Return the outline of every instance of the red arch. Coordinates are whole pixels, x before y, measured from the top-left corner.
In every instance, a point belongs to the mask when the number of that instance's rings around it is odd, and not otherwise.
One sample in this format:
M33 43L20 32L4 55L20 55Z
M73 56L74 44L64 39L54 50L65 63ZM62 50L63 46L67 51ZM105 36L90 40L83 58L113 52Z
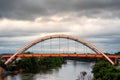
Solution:
M5 64L9 63L16 55L22 53L26 50L38 43L48 39L55 38L64 38L71 39L75 41L79 42L84 45L88 47L95 52L99 54L102 54L111 64L115 64L114 63L108 56L104 54L104 52L99 49L95 46L84 40L83 39L72 36L64 34L54 34L56 35L51 35L39 38L30 42L21 48L13 55L5 62Z

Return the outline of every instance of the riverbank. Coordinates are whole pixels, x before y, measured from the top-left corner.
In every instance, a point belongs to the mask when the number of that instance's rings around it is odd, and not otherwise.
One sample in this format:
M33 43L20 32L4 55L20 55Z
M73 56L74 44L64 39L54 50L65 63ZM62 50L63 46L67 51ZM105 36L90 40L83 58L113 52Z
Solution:
M92 67L94 64L94 63L83 62L71 60L67 60L67 64L62 64L61 67L53 68L55 69L50 69L45 71L41 71L37 73L21 73L15 74L17 75L11 74L6 76L7 80L32 80L30 79L35 80L74 80L78 79L78 78L80 74L80 72L85 71L86 71L88 76L86 77L90 76L88 77L92 77L91 73Z
M8 66L4 67L6 70L8 74L12 74L13 72L13 74L22 73L36 73L42 70L47 70L56 68L61 66L63 63L64 62L62 58L54 58L56 57L52 58L36 58L32 57L30 58L23 58L16 61Z

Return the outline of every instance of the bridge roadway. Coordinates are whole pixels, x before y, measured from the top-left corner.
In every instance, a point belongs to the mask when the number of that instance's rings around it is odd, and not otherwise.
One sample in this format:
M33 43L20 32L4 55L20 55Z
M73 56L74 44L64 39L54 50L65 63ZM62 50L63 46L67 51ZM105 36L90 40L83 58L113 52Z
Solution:
M75 57L88 58L101 58L101 59L105 57L101 54L73 54L69 53L71 54L65 53L67 54L63 53L59 54L54 53L50 54L49 53L45 54L41 53L37 54L39 53L36 53L32 54L20 54L16 55L16 58L22 58L35 57L40 57L38 58L43 57ZM114 59L120 59L120 55L107 55L109 58ZM11 57L13 55L11 54L5 54L7 55L2 55L3 60L4 59L7 59Z

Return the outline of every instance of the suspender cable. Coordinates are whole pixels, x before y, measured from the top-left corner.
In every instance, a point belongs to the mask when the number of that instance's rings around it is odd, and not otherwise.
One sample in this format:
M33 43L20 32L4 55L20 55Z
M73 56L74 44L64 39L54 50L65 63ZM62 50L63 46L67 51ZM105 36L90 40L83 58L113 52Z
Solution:
M51 54L52 44L52 40L51 39L53 38L50 38L50 50L49 50Z
M59 54L60 52L60 36L59 38Z
M42 41L40 44L40 53L42 53Z
M43 53L45 53L44 49L45 45L44 44L44 40L43 43Z
M67 42L68 54L69 52L69 38L67 38Z
M76 52L76 40L75 42L75 54Z

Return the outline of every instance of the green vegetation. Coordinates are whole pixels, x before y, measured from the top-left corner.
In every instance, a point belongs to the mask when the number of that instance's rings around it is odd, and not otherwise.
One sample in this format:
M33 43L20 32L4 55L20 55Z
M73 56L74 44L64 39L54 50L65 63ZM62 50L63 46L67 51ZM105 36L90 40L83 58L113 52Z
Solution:
M85 72L84 70L82 73L83 76L86 76L87 74L86 70Z
M65 57L64 60L73 60L77 61L90 62L96 62L102 60L100 59L90 58L86 58L74 57Z
M119 69L115 66L114 66L107 62L101 61L103 62L99 62L94 65L92 72L94 77L93 80L119 80L120 78L120 69Z
M20 72L23 72L34 73L38 72L42 70L46 70L55 68L61 66L63 62L63 58L52 57L50 58L51 57L41 58L31 57L29 58L22 58L18 60L16 60L16 61L11 63L7 65L4 64L4 62L1 62L0 65L2 67L7 71L10 73L18 72L16 73ZM30 52L25 52L27 53L23 53L26 54L33 54Z
M115 53L115 55L120 55L120 52L116 52L118 53Z
M46 70L58 67L62 65L63 61L63 59L61 58L51 57L53 58L46 58L48 57L44 58L38 58L32 57L28 58L23 58L14 62L16 63L14 65L16 66L13 68L19 71L27 72L34 73L39 72L41 70ZM25 52L27 53L23 53L26 54L33 54L30 52ZM9 70L13 71L15 70L10 69ZM12 66L10 66L10 68L14 67Z
M83 76L83 80L84 80L86 75L88 74L86 73L88 72L84 71L82 72L81 72Z
M15 62L16 67L19 69L21 69L26 72L30 72L34 73L35 72L39 72L41 70L45 70L55 68L61 66L62 62L62 58L54 58L56 57L52 58L36 58L33 57L29 58L24 58L20 60Z

